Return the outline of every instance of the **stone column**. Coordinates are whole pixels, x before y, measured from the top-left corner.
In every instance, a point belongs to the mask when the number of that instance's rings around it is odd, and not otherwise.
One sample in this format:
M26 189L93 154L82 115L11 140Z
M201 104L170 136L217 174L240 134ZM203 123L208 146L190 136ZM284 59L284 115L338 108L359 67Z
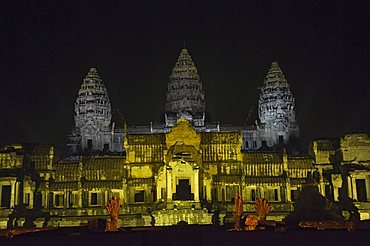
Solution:
M358 200L357 191L356 182L356 178L351 175L353 174L350 174L347 181L348 181L348 196L353 199L356 200Z
M172 201L172 169L167 169L166 171L167 187L167 201Z
M353 192L352 187L352 177L348 176L346 181L345 181L343 181L343 185L348 185L347 186L348 196L349 197L353 199L357 199L357 191L355 195ZM355 189L356 191L356 187L354 187ZM346 182L346 184L344 183Z
M15 186L17 186L17 182L15 181L11 181L11 194L10 207L14 207L15 205L16 200L17 202L16 197L17 199L16 191L19 189Z
M286 187L284 188L283 186L283 189L285 189L285 195L284 199L283 197L281 197L281 201L284 202L292 202L291 192L290 179L291 178L287 178Z
M13 201L11 201L11 205L12 203L14 206L19 204L19 197L20 183L19 181L15 181L14 189L15 187L14 191L12 189L12 193L14 192Z
M325 186L323 174L323 168L321 167L317 167L319 175L320 175L319 186L318 184L319 190L319 192L322 194L320 195L327 196L327 194L325 194Z
M199 202L199 169L194 169L194 178L193 176L194 184L194 200L197 202Z

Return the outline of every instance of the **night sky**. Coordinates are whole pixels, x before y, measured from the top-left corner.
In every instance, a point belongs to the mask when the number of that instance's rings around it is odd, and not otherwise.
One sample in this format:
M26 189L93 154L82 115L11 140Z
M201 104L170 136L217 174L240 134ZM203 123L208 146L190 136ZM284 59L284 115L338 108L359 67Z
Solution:
M368 1L225 1L212 1L212 5L196 1L89 1L26 1L2 0L0 8L0 77L1 145L18 142L34 142L64 146L66 136L73 128L74 103L83 78L91 65L97 68L108 90L113 110L119 109L129 125L149 125L149 121L160 122L163 118L166 87L171 70L185 42L196 64L205 88L208 119L226 124L244 125L251 107L257 108L258 88L262 83L272 61L278 61L290 85L296 100L297 114L303 140L320 137L336 137L353 132L370 132L370 10Z

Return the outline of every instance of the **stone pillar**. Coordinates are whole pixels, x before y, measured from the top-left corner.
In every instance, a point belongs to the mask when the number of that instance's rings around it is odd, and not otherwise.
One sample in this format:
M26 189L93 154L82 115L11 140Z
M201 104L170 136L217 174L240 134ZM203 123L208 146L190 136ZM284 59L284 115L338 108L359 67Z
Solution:
M199 169L194 169L194 178L193 176L194 184L194 199L197 203L199 200Z
M342 180L340 174L332 174L333 190L334 201L338 201L338 195L339 197L338 188L342 187L341 186Z
M159 201L163 199L164 199L161 195L161 187L158 185L156 185L157 200Z
M370 201L370 187L369 176L365 176L365 185L366 189L367 201Z
M16 193L18 189L17 189L16 185L17 187L17 182L15 181L11 181L11 194L10 207L14 207L15 205L15 204L17 197Z
M19 200L20 182L18 181L16 181L14 187L15 188L14 192L12 188L12 194L13 192L15 193L11 195L15 195L13 197L13 201L11 201L11 204L15 205L14 206L19 204Z
M167 201L172 201L172 169L167 169L166 173L167 185Z
M356 180L353 176L352 178L352 174L349 174L351 175L347 178L348 186L348 196L353 199L358 200L357 195Z
M320 177L320 181L319 188L320 193L324 196L327 197L328 194L325 194L325 186L323 172L323 168L321 167L319 168L318 169Z
M209 182L209 179L207 183L205 183L206 187L207 195L207 202L211 202L212 200L212 186L210 180Z
M342 183L344 187L346 184L347 188L346 186L347 190L348 194L347 193L348 197L350 197L351 199L352 194L351 185L351 181L350 183L351 179L348 177L350 176L346 176L346 180L343 180L343 183ZM343 190L343 187L342 188Z
M284 199L283 197L281 197L281 201L284 202L292 202L291 193L290 178L287 178L286 187L282 187L284 190L285 188L285 195Z

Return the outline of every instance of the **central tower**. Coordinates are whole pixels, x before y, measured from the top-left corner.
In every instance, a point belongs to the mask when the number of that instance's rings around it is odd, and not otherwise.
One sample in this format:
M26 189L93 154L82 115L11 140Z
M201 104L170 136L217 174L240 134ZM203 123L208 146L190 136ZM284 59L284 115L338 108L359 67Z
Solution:
M179 57L171 72L169 79L168 87L166 95L166 103L165 107L166 109L165 118L166 126L170 127L174 126L179 118L183 117L191 124L194 126L204 126L205 116L205 98L203 89L197 69L187 49L182 49Z

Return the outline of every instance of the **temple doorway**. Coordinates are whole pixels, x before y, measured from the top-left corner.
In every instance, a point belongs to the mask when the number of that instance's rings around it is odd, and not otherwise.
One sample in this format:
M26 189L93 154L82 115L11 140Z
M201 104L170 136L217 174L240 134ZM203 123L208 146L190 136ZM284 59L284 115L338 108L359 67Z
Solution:
M9 185L4 185L2 186L1 195L1 207L8 208L10 208L11 196L11 186Z
M195 194L191 193L191 187L189 179L179 179L178 181L178 185L176 185L176 193L172 194L174 195L173 200L192 200L194 199L194 195Z
M366 184L365 179L356 179L357 196L357 200L360 202L366 202L367 200L366 188Z

